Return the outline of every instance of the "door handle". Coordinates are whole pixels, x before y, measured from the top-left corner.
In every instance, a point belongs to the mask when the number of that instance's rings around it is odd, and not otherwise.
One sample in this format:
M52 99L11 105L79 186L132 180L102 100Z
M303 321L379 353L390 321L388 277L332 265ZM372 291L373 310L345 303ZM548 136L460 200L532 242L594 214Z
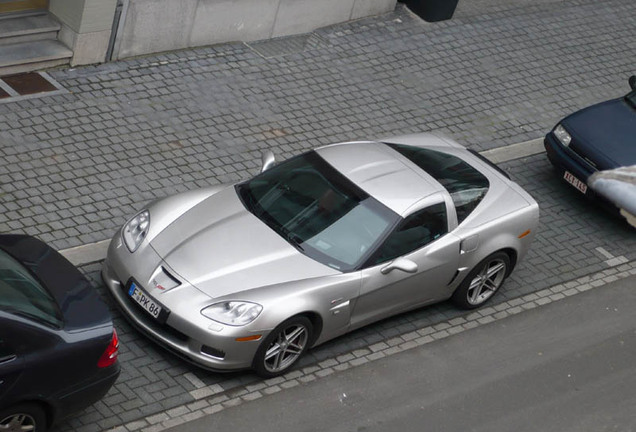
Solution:
M7 363L15 359L16 357L15 353L10 355L8 355L0 357L0 364Z

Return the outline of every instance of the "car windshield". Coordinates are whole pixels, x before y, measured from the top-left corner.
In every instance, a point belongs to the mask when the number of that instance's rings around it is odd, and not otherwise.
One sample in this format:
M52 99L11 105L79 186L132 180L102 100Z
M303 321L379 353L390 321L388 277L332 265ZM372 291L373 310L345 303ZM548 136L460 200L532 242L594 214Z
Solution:
M625 100L632 108L636 109L636 91L632 91L625 96Z
M397 223L399 216L367 194L327 163L314 151L286 161L237 186L238 193L247 209L307 256L343 272L355 269L376 247L391 227Z
M16 315L25 316L40 322L60 329L63 323L57 305L46 289L32 276L28 270L5 252L0 251L0 309Z

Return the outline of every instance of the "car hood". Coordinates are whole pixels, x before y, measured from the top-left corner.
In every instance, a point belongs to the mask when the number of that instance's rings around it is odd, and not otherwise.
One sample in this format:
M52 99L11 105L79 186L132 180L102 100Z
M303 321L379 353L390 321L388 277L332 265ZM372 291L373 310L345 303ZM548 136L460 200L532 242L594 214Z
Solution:
M177 276L213 298L231 295L245 290L303 279L338 274L338 271L305 256L255 216L245 209L233 188L227 188L196 205L168 226L151 241L151 245L167 265Z
M97 291L75 266L60 254L49 246L36 238L22 235L1 235L0 240L0 247L29 269L46 288L57 304L63 317L65 331L81 331L112 324L111 316L106 305L102 301Z
M636 110L629 105L625 100L621 98L594 105L572 114L562 121L563 126L568 130L573 137L573 145L574 150L595 162L599 169L608 169L636 164Z

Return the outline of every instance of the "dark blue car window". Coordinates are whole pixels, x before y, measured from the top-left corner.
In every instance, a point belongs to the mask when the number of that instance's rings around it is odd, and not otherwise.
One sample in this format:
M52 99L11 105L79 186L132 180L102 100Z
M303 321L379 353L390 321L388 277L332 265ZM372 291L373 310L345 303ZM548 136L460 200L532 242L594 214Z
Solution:
M54 300L45 288L31 275L29 271L13 258L4 252L0 250L0 309L13 314L27 317L54 327L61 328L62 322L57 305Z

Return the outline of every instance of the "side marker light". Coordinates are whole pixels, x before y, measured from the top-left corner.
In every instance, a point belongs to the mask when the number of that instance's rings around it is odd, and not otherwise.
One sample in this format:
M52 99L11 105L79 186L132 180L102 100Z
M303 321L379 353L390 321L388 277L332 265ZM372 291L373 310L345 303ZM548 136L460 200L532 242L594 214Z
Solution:
M528 230L524 232L518 236L519 239L523 238L531 233L531 230Z
M235 340L240 342L247 341L253 341L258 340L263 336L259 334L260 335L255 335L244 337L240 337L235 339Z

